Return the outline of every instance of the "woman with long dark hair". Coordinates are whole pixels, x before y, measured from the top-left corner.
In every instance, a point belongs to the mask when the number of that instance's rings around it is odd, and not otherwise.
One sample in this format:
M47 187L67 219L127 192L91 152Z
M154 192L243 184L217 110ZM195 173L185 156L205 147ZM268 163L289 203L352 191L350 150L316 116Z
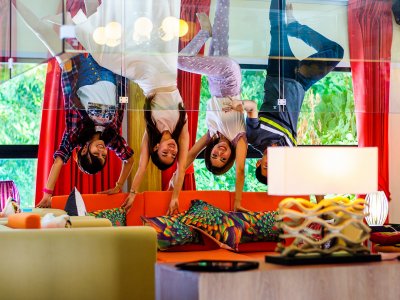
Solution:
M247 152L247 142L244 117L244 110L249 117L253 117L257 109L255 101L241 99L240 91L241 85L241 73L240 66L232 59L228 57L229 10L230 0L217 0L214 24L212 29L207 15L203 13L197 13L201 26L201 30L193 39L180 53L178 60L178 69L207 76L210 91L212 98L207 101L206 117L207 133L197 141L189 151L187 165L191 164L200 152L204 149L204 157L206 168L215 175L220 175L226 173L236 163L235 203L234 210L245 210L241 205L241 197L244 184L244 169ZM208 56L197 56L198 52L211 35L212 37Z
M168 212L171 213L178 208L178 198L183 182L189 142L189 138L186 112L183 107L183 101L177 88L177 73L178 39L176 32L180 30L178 20L180 12L180 0L165 0L161 1L151 0L132 0L128 1L114 0L103 0L95 13L88 17L86 21L76 25L75 30L78 40L100 65L116 73L123 75L137 83L146 97L144 109L144 116L146 123L146 129L142 139L138 169L133 179L129 195L121 207L130 209L137 193L150 159L161 171L171 167L177 160L177 174L170 205ZM102 44L94 40L93 35L97 29L114 23L119 22L121 31L116 30L115 37L111 44L106 41Z

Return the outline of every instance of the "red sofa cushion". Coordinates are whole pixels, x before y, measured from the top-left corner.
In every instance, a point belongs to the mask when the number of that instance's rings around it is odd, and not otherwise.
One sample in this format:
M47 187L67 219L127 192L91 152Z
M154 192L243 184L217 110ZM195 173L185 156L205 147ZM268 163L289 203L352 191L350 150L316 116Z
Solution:
M278 243L276 242L253 242L251 243L239 243L238 248L237 252L239 253L254 252L274 252L276 248Z
M191 200L198 199L203 200L210 204L219 208L225 211L230 211L232 207L230 201L230 192L226 191L182 191L179 196L179 211L182 212L188 210L191 204ZM166 214L168 209L169 204L171 199L172 192L162 191L147 191L143 193L144 199L144 216L149 217L161 216Z

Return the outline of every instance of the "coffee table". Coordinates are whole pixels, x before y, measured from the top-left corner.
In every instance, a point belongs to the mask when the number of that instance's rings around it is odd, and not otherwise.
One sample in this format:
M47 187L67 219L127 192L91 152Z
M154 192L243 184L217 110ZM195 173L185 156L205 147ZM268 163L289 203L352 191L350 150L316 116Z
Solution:
M337 300L349 299L354 300L363 299L375 299L396 300L400 299L400 262L396 259L388 261L365 263L338 264L297 266L284 266L272 264L259 260L260 265L259 269L250 271L216 273L183 271L175 268L175 264L165 263L157 263L156 268L156 300L177 300L181 299L200 300L218 300L227 299L231 300L286 299L324 300L328 299Z

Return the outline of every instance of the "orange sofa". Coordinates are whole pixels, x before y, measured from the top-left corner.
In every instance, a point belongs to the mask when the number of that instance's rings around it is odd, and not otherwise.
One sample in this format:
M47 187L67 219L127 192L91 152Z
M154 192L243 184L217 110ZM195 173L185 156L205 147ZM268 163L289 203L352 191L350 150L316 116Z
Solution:
M201 259L253 259L257 257L263 257L266 251L271 252L276 248L276 243L270 242L261 242L246 244L241 244L239 248L239 253L221 249L215 244L206 239L206 247L207 251L188 251L172 252L158 251L157 261L168 262L187 261ZM127 226L139 226L143 224L140 216L152 217L164 215L166 214L171 196L171 192L165 191L148 191L137 194L131 210L127 215ZM179 209L181 212L187 210L190 206L191 200L200 199L225 211L229 211L233 210L234 196L234 192L224 191L181 191L179 199ZM287 197L279 196L271 196L264 192L243 192L242 205L252 211L269 211L276 210L280 201ZM115 195L91 194L82 194L88 212L103 209L115 208L120 206L128 195L124 193L114 194ZM52 208L64 209L68 196L54 196L52 199Z

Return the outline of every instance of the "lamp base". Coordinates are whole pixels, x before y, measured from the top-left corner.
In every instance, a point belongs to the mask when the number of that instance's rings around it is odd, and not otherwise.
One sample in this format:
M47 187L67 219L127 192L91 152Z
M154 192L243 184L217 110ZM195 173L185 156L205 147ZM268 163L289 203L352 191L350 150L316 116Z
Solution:
M273 255L269 255L265 256L265 262L282 265L300 265L323 264L350 263L365 262L374 262L381 261L381 255L377 254L358 254L338 253L334 253L329 255L309 254L300 254L291 257L287 256Z

